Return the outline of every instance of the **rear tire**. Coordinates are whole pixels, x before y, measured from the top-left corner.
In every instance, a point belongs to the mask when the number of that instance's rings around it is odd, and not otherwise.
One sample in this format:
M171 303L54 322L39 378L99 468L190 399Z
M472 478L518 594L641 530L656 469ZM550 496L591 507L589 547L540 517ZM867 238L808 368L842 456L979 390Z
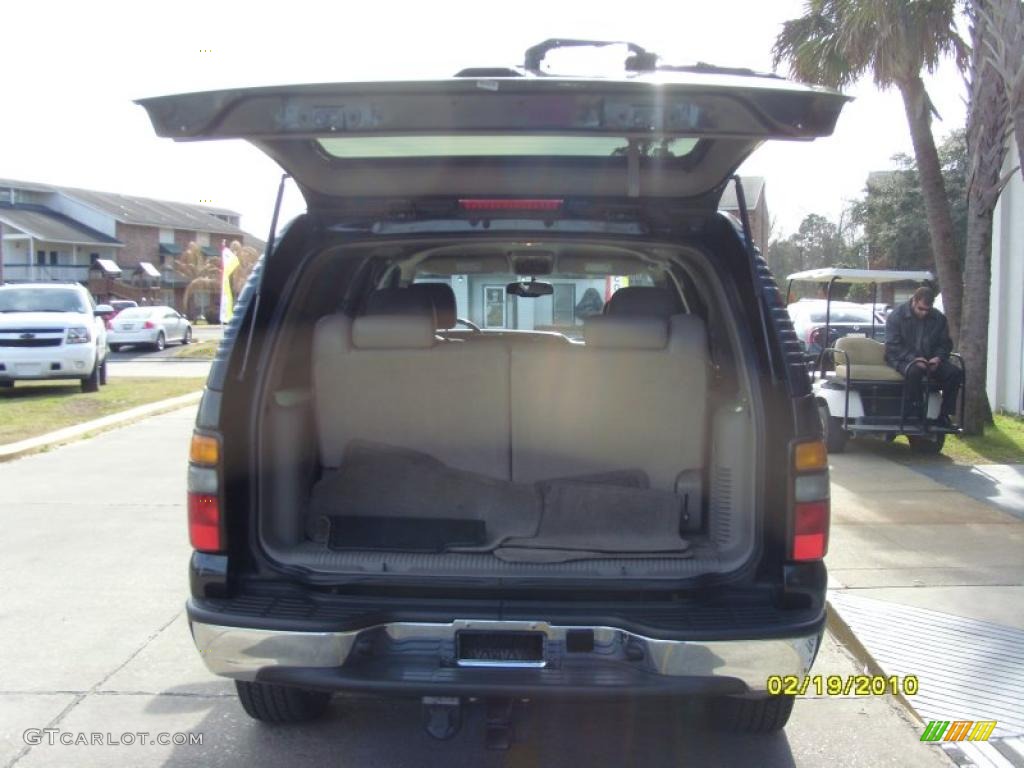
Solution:
M717 727L736 733L757 734L765 734L780 731L785 727L791 715L795 700L794 696L781 695L777 696L766 695L758 698L732 697L723 697L712 700L711 711Z
M99 361L97 360L94 366L92 373L87 377L81 379L81 391L87 393L94 393L99 391L100 381L100 369L101 365Z
M236 688L240 703L245 711L250 717L263 722L280 724L306 722L317 718L323 714L332 698L330 693L302 689L270 684L241 681L236 681Z
M838 454L844 452L850 434L842 426L842 419L831 416L827 405L819 402L818 409L824 438L828 452Z
M103 361L100 365L99 376L99 385L106 385L108 381L108 372L107 361L105 357Z
M0 389L10 389L14 388L14 381L0 381Z
M930 437L918 435L908 435L907 437L911 450L916 453L926 455L936 455L940 454L944 446L946 434L939 431L939 433L933 433Z

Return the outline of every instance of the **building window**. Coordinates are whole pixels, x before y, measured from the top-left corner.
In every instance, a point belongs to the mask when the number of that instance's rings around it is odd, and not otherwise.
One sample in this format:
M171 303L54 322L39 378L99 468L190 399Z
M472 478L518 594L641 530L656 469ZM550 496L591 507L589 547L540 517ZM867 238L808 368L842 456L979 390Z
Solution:
M175 235L173 229L162 229L162 227L159 231L159 242L165 244L173 244L175 241Z
M45 265L46 257L46 252L43 250L38 250L36 256L36 265Z
M58 252L52 250L49 254L49 264L52 266L56 266L58 263Z
M483 286L484 304L484 327L489 328L505 328L505 311L506 307L505 296L505 286Z
M575 326L575 284L554 284L553 289L552 318L553 325L560 326Z
M210 233L206 232L196 232L196 243L201 247L210 247Z

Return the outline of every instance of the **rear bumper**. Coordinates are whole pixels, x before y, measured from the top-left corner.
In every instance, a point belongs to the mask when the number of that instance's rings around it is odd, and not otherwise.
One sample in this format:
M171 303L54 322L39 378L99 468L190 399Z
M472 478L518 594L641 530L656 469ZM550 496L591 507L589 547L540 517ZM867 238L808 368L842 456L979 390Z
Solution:
M160 330L156 329L151 330L123 331L108 331L108 344L121 344L125 345L146 344L155 344Z
M610 626L563 626L540 621L457 620L443 623L392 622L350 631L294 631L220 625L190 618L192 636L205 663L212 673L236 679L302 686L315 689L414 696L433 695L464 696L484 695L523 696L557 695L734 694L765 690L770 675L804 675L810 668L822 639L824 616L817 629L804 628L794 636L759 639L701 640L665 640ZM543 638L543 653L538 661L483 662L458 659L458 633L470 631L492 633L515 632L535 633Z

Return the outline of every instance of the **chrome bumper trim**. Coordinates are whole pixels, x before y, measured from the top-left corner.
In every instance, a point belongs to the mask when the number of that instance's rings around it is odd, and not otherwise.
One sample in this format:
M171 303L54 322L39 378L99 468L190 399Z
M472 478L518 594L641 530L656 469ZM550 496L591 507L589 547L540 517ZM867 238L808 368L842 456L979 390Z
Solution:
M403 658L436 657L439 665L458 665L455 655L457 633L465 630L503 632L539 632L545 636L545 664L553 666L566 654L566 638L569 631L589 630L594 632L593 650L566 655L574 661L585 660L588 656L596 662L631 664L646 672L671 678L696 677L733 678L741 681L752 691L764 690L769 675L803 675L809 670L821 639L817 633L782 639L673 641L650 638L613 627L557 626L542 622L461 620L445 624L411 623L391 623L349 632L297 632L231 627L192 621L193 639L210 672L235 679L254 680L260 670L275 667L339 667L345 664L356 646L372 642L375 649L400 664ZM498 669L522 668L522 662L497 663L489 661L486 666Z

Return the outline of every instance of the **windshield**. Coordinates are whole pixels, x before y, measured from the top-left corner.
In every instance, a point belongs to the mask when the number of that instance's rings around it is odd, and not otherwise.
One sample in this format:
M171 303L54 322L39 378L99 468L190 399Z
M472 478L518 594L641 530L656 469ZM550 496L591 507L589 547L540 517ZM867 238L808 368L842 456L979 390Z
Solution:
M528 282L532 278L507 274L471 274L444 276L418 273L414 283L439 282L451 285L456 298L456 317L470 322L485 331L541 331L561 333L576 340L583 338L583 321L588 317L602 314L605 304L618 289L628 286L650 286L655 284L652 275L646 272L630 275L599 275L553 274L536 277L537 281L552 285L552 294L532 298L506 294L506 286L512 282Z
M841 308L833 307L830 313L829 318L830 323L866 323L870 324L872 321L872 312L870 308L855 308L845 307ZM823 309L812 312L811 317L811 321L817 323L826 323L826 311Z
M8 288L0 291L0 312L64 312L87 313L89 310L81 294L77 291L64 288Z

